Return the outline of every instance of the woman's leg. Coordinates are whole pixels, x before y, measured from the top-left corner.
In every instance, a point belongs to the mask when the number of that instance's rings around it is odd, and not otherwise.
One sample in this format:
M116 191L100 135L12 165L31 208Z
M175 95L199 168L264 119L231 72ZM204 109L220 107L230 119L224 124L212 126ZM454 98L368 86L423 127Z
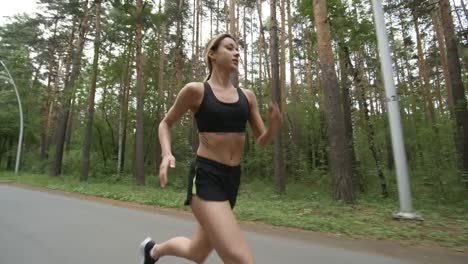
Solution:
M152 257L156 259L165 256L175 256L185 258L193 261L196 263L203 263L211 252L213 248L210 243L206 233L200 225L198 225L196 231L191 239L184 237L175 237L163 243L155 245L150 253Z
M191 206L192 210L213 246L225 264L255 264L254 259L246 240L236 220L228 201L222 202L216 202L203 200L195 195L192 197Z

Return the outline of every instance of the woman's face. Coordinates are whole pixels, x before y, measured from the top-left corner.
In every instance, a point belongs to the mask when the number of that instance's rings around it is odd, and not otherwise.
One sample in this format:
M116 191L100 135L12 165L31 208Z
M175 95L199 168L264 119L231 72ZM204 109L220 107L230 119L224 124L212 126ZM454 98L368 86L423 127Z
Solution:
M213 65L215 64L219 67L225 68L230 71L236 71L238 67L240 54L239 53L239 48L237 43L230 37L225 37L220 43L217 49L213 54L212 59Z

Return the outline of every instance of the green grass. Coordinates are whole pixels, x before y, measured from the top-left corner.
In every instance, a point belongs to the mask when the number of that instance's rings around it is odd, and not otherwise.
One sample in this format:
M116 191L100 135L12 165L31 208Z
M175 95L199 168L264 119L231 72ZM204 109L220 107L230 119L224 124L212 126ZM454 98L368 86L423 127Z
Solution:
M384 199L378 196L366 196L360 197L355 205L351 206L331 200L330 195L319 188L302 183L289 183L286 195L274 193L271 182L264 182L256 180L242 184L237 206L235 212L239 219L245 221L252 221L279 226L283 226L328 233L337 234L353 238L361 238L393 241L407 245L439 246L463 252L468 252L468 207L466 203L443 203L432 200L414 200L415 206L425 221L412 221L394 220L391 215L398 210L398 202L393 199ZM146 186L137 186L132 178L126 178L119 180L112 178L106 181L94 179L90 179L87 183L80 183L76 176L51 177L42 175L24 174L17 176L8 172L0 172L0 183L12 182L89 195L183 210L184 210L185 188L182 180L172 179L172 184L163 190L159 188L155 188L156 184L154 177L149 178Z

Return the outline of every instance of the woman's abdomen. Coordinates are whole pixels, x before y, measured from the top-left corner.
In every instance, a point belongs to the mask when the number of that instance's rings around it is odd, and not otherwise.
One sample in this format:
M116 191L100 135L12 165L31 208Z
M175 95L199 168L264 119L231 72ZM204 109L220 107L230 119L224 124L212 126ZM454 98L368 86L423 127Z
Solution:
M244 146L245 138L245 133L219 133L205 132L203 133L199 133L199 146L197 151L197 155L203 157L225 164L231 166L235 166L239 165L242 155Z

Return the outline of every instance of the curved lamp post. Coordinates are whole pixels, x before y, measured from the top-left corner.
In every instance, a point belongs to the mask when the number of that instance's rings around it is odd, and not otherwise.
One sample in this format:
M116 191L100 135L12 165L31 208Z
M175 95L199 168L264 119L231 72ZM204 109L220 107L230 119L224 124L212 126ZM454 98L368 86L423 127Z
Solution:
M3 62L4 61L0 61L1 64L6 71L6 72L8 76L6 76L0 75L0 78L4 79L10 82L14 87L18 103L19 110L20 116L20 133L18 141L17 151L15 169L15 174L18 174L21 154L22 145L23 137L23 131L24 127L23 114L21 102L18 90L14 81L8 69Z

